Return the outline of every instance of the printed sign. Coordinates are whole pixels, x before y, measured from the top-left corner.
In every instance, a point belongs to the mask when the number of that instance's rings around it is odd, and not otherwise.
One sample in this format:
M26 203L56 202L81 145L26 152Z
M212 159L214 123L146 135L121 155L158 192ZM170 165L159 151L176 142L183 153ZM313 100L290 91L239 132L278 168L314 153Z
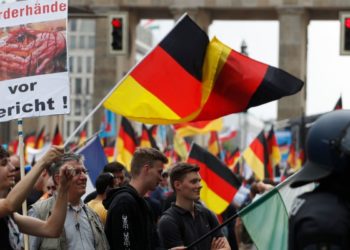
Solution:
M30 1L32 0L0 5L0 122L20 118L70 113L69 94L69 84L67 56L67 21L68 5L67 0L60 0L54 1L50 0Z

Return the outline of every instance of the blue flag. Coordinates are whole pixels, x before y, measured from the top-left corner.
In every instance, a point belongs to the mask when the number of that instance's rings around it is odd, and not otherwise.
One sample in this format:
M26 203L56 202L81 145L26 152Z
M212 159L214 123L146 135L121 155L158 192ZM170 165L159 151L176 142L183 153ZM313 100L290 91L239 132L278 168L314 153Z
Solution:
M78 150L76 152L84 156L84 164L88 171L90 179L93 185L94 186L95 186L95 182L99 174L100 174L104 167L108 162L101 144L99 136L94 137L96 138L91 139L88 143Z

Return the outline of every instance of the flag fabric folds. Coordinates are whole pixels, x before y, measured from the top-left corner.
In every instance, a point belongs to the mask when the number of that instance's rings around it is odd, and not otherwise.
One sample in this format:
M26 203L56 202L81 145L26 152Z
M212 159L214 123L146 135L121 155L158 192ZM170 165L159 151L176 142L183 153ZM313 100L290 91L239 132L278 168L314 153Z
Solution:
M288 219L292 209L292 205L295 198L305 192L310 191L314 188L314 183L297 188L291 189L289 185L296 174L292 176L246 207L239 212L239 215L242 220L245 227L258 250L269 250L271 249L288 250Z
M121 83L104 103L106 108L131 119L146 123L160 123L168 124L182 121L182 119L191 115L198 110L202 101L202 69L208 41L206 33L199 28L188 16L184 16L177 24L159 44L125 77Z
M90 140L82 147L77 150L77 153L83 155L84 157L84 164L88 171L89 177L95 187L95 182L98 176L102 171L105 165L108 163L103 149L101 144L100 139L97 135L96 137Z
M179 136L185 137L187 136L191 136L199 134L202 134L213 131L221 131L223 127L223 118L207 121L190 122L188 123L175 124L174 127Z
M203 187L200 195L201 199L210 210L217 214L221 214L227 207L232 201L235 195L241 184L234 174L217 158L201 147L194 143L192 146L187 162L195 164L200 167L200 175L202 179L201 183Z
M122 119L120 128L118 136L116 143L117 151L117 161L125 165L128 171L130 171L130 165L133 153L136 150L137 144L138 146L136 134L130 122L124 117Z
M244 111L249 108L263 104L297 92L303 87L303 82L284 71L249 58L231 49L215 38L209 44L207 35L186 14L159 44L137 65L131 71L112 92L103 104L106 108L131 119L146 123L159 124L171 124L194 121L206 121L215 119L228 114Z
M245 160L247 164L252 170L257 178L257 179L262 180L266 178L268 178L272 179L273 177L273 171L271 167L268 163L268 151L266 139L264 133L264 131L261 131L258 136L254 139L247 149L243 152L243 157Z
M214 37L208 47L209 53L214 54L220 54L216 75L213 86L208 99L205 104L200 113L194 120L205 120L212 119L233 113L244 111L251 107L257 106L298 92L303 87L303 82L284 71L254 60L239 53L233 50Z

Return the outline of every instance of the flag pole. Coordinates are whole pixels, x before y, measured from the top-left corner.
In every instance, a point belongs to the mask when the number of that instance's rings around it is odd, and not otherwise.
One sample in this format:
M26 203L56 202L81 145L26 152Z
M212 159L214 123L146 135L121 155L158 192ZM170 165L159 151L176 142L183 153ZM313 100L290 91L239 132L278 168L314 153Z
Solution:
M19 147L20 165L20 174L21 180L24 178L25 174L25 169L24 171L25 165L24 152L24 148L23 129L23 121L21 118L17 120L18 130L18 138L19 142L18 147ZM29 249L29 239L27 234L24 234L24 249L27 250ZM25 217L27 214L27 203L25 199L24 202L22 204L22 213Z
M135 64L122 78L107 94L97 105L85 118L67 139L65 143L64 142L64 146L65 148L68 144L73 138L81 129L85 124L101 106L120 85L130 74L143 60L141 60ZM163 39L175 28L178 23L184 19L187 14L188 13L184 13L177 21L172 29L165 35ZM159 45L157 44L149 51L147 53L143 58L145 58Z

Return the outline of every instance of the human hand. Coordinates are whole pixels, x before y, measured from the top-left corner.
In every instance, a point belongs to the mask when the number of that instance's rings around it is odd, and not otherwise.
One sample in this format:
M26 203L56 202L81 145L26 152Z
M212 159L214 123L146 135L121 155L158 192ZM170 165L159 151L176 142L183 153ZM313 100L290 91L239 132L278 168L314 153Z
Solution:
M225 237L220 237L216 238L214 237L211 244L211 250L219 250L230 249L229 244L228 246L227 241Z
M72 180L74 176L74 168L68 165L66 165L60 168L59 176L60 188L63 192L66 192L69 188L71 184Z
M37 164L41 164L43 168L45 168L51 165L52 162L60 156L64 154L64 147L52 146L44 155L38 162Z

